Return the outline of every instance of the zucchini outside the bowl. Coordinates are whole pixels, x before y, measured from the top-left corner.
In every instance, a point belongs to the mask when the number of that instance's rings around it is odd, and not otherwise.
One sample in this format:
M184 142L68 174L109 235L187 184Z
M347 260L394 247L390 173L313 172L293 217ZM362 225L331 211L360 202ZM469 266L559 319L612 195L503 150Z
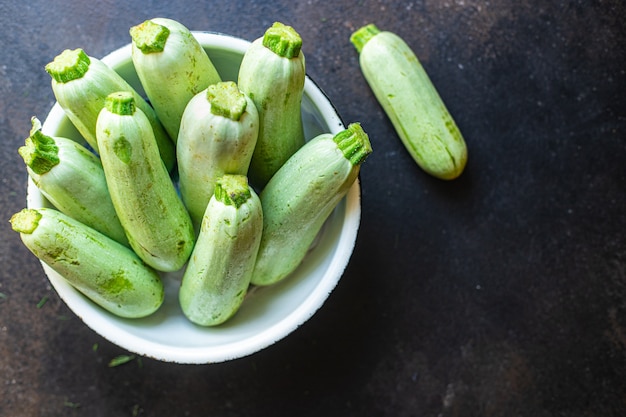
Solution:
M132 248L150 266L160 271L175 271L181 268L187 260L193 248L195 236L191 220L159 155L157 145L148 119L142 111L136 107L133 93L122 91L107 95L105 105L97 119L96 132L99 144L102 163L112 201Z
M249 179L254 186L262 189L272 176L305 142L301 111L301 104L305 80L305 57L301 50L302 40L300 36L292 27L277 22L265 31L264 36L253 41L245 53L239 70L238 81L239 88L253 100L259 113L260 124L258 141L250 165Z
M260 199L248 184L247 176L242 175L224 175L216 180L215 191L207 206L198 239L183 276L179 293L179 302L184 313L190 321L203 326L214 326L223 323L237 312L242 303L248 288L259 247L263 225L263 214Z
M174 20L165 18L153 18L130 28L132 43L131 52L133 64L144 90L160 121L173 141L177 142L182 115L188 102L196 94L221 80L220 76L206 52L187 27Z
M138 94L136 90L114 70L98 59L89 56L80 48L72 50L66 49L46 65L45 69L51 77L52 90L60 106L64 111L68 118L91 147L98 153L100 152L96 136L96 124L99 113L104 106L107 95L119 91L127 91L133 94L137 107L141 109L148 119L153 130L161 157L169 173L174 170L176 158L175 153L175 145L158 119L154 110L146 100Z
M359 61L362 72L378 101L388 116L402 142L412 157L423 170L433 176L446 180L457 178L464 170L467 160L467 149L465 140L423 67L414 53L402 38L395 34L387 31L380 31L373 23L360 28L351 35L350 39L359 54Z
M260 247L251 282L256 285L269 285L280 281L293 272L303 259L324 223L355 181L360 171L360 167L372 151L369 139L359 123L352 123L344 130L334 135L327 133L319 135L308 142L293 155L274 175L260 194L263 211L263 230Z
M239 90L235 82L227 81L214 84L194 96L188 104L183 114L177 148L177 156L179 175L179 187L182 199L185 204L196 227L201 223L209 200L213 196L216 179L225 174L247 174L257 140L259 128L259 118L257 110L251 99Z
M101 162L98 157L86 148L73 140L61 137L53 137L43 134L40 121L33 116L31 134L25 141L25 145L19 148L18 152L25 162L28 174L42 194L56 209L94 229L127 246L128 241L111 200Z
M24 209L11 217L12 229L19 233L24 244L34 255L58 273L71 285L101 307L120 317L137 318L148 316L158 310L164 299L164 288L158 273L149 267L129 248L124 246L78 221L52 208L40 208L38 209Z

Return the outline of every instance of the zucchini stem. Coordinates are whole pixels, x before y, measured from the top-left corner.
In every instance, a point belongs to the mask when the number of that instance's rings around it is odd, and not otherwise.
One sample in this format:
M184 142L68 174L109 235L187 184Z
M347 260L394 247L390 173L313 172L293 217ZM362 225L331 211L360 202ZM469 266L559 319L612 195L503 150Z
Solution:
M13 230L19 233L32 234L38 226L40 220L42 216L37 210L33 209L24 209L16 213L11 217L10 222Z
M107 96L105 102L105 106L107 110L114 114L123 116L126 115L133 115L136 109L134 97L131 92L123 91L112 93Z
M214 192L216 200L226 205L231 205L238 208L246 202L252 196L248 185L248 181L246 175L224 175L216 180Z
M368 136L364 131L359 123L352 123L344 130L336 134L333 138L333 140L346 158L355 166L362 164L365 160L372 152L371 144Z
M279 22L275 22L272 26L267 29L263 38L263 45L279 56L290 59L298 56L302 46L302 41L301 36L297 33L293 27L285 25Z
M165 45L170 34L170 30L165 26L148 20L138 25L131 27L129 32L133 41L138 49L145 54L163 52Z
M211 113L218 116L222 116L230 119L234 121L238 121L246 110L247 102L245 96L238 88L235 82L231 81L226 81L211 85L207 89L207 99L211 105Z
M48 63L45 67L46 72L56 81L60 83L66 83L76 79L82 78L89 68L91 60L81 47L73 50L67 49L60 54L56 56L52 62Z
M372 38L380 32L379 28L374 24L369 24L360 28L353 33L350 38L351 42L359 53L360 53L366 43Z
M49 171L60 162L58 154L59 149L54 139L42 133L40 121L35 117L31 118L32 128L30 132L30 136L25 140L25 145L18 149L18 153L24 160L25 164L37 174L42 175Z

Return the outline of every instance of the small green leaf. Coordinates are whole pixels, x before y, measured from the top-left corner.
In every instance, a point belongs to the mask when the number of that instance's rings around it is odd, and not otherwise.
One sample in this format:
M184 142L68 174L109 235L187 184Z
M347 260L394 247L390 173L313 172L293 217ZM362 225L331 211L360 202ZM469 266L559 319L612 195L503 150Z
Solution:
M48 296L44 296L37 304L37 308L39 309L43 307L46 303L48 300Z
M66 400L64 402L64 406L66 407L73 408L75 409L80 407L80 403L70 402L72 401Z
M110 367L114 367L122 365L131 361L135 358L135 355L119 355L111 360L108 365Z
M132 409L132 417L137 417L142 411L142 410L139 404L135 404Z

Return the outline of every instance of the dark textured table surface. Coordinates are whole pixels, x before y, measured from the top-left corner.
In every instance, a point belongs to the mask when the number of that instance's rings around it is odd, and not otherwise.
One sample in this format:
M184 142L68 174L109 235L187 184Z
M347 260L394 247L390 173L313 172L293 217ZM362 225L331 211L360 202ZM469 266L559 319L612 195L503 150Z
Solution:
M0 231L0 416L369 416L626 416L626 93L626 7L621 0L588 1L492 0L399 1L149 2L111 1L0 2L0 120L1 154ZM49 284L39 264L10 228L8 217L25 206L26 172L17 150L29 132L31 115L43 119L55 101L43 66L64 48L82 47L96 58L129 42L128 27L155 16L175 18L193 30L219 31L254 40L275 20L290 24L303 36L308 72L328 94L345 122L360 121L372 140L374 153L362 168L362 221L354 254L340 283L317 314L287 338L251 356L220 364L178 365L140 357L119 367L108 367L109 360L127 352L97 335L64 305ZM469 163L461 178L448 183L428 176L410 159L363 79L349 36L353 30L371 21L404 37L416 52L464 134L469 148Z

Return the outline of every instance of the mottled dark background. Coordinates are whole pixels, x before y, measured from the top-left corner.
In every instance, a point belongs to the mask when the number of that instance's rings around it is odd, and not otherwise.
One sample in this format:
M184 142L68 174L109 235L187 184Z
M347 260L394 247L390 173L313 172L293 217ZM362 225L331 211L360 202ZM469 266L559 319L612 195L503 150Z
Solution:
M0 290L0 416L394 416L474 416L626 416L626 188L626 6L622 0L558 1L523 0L319 1L138 2L105 0L94 2L32 0L0 3L0 180L1 255ZM43 66L64 48L81 47L97 58L129 42L128 27L155 16L171 17L194 30L220 31L253 41L275 20L295 26L304 39L308 73L329 95L345 122L360 121L372 139L374 151L361 173L363 217L355 252L342 280L318 314L287 338L252 356L226 363L199 366L167 364L143 357L112 369L109 360L126 352L95 334L61 302L36 261L9 226L8 218L25 205L26 170L16 151L29 132L31 115L43 119L55 101ZM462 177L450 183L427 176L410 159L363 79L349 37L353 30L371 21L402 36L416 52L464 134L469 148L469 163Z

